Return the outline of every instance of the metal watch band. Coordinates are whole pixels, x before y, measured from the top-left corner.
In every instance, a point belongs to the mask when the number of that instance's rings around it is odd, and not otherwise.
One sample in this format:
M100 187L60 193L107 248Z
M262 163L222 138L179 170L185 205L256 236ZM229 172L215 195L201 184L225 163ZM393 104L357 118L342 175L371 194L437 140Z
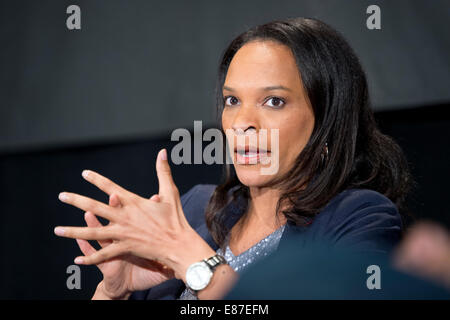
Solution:
M207 259L202 260L205 261L211 269L212 270L214 270L218 265L227 263L226 259L222 256L218 254L215 255Z

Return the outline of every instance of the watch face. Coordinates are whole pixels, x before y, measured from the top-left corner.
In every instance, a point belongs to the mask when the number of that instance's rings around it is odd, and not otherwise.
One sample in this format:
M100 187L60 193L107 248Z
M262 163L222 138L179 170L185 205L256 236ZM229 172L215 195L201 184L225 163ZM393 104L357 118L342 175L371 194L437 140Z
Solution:
M200 290L206 287L210 281L213 274L208 265L204 262L199 262L191 265L188 269L186 273L186 280L187 284L191 289L196 290Z

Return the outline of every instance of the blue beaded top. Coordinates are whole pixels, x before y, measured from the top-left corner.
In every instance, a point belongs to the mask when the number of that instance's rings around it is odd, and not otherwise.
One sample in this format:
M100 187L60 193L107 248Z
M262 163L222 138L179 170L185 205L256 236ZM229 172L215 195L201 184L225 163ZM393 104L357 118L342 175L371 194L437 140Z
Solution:
M279 242L285 228L285 224L279 228L257 243L248 249L237 256L234 255L229 247L227 243L224 253L220 248L216 250L216 253L224 256L227 262L234 270L240 274L252 264L269 255L277 250ZM187 289L185 289L180 296L178 300L195 300L198 298ZM228 243L228 236L226 240Z

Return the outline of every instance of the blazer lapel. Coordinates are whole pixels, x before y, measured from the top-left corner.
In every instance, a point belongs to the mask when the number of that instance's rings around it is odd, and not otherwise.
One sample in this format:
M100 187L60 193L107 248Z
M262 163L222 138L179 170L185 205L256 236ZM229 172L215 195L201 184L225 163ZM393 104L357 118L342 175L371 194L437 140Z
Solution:
M284 231L280 239L280 241L278 247L284 246L285 244L289 242L290 239L296 238L296 240L301 240L300 236L306 229L306 227L302 226L297 226L293 223L289 221L289 222L286 223L286 226Z

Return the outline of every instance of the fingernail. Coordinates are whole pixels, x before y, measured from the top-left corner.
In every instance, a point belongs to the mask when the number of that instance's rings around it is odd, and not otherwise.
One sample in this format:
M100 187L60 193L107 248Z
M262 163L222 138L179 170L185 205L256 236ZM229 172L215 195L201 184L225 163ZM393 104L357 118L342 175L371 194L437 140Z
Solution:
M89 174L89 170L83 170L82 173L83 178L87 179L85 178L87 178Z
M82 259L84 258L78 257L74 259L74 263L77 264L83 264L84 260Z
M55 234L59 236L63 236L65 232L64 228L59 227L55 227L54 232Z
M163 160L167 160L167 153L166 149L163 149L161 153L161 159Z
M67 193L66 195L63 191L62 193L60 193L58 197L60 201L64 201L63 202L67 200L68 198Z

